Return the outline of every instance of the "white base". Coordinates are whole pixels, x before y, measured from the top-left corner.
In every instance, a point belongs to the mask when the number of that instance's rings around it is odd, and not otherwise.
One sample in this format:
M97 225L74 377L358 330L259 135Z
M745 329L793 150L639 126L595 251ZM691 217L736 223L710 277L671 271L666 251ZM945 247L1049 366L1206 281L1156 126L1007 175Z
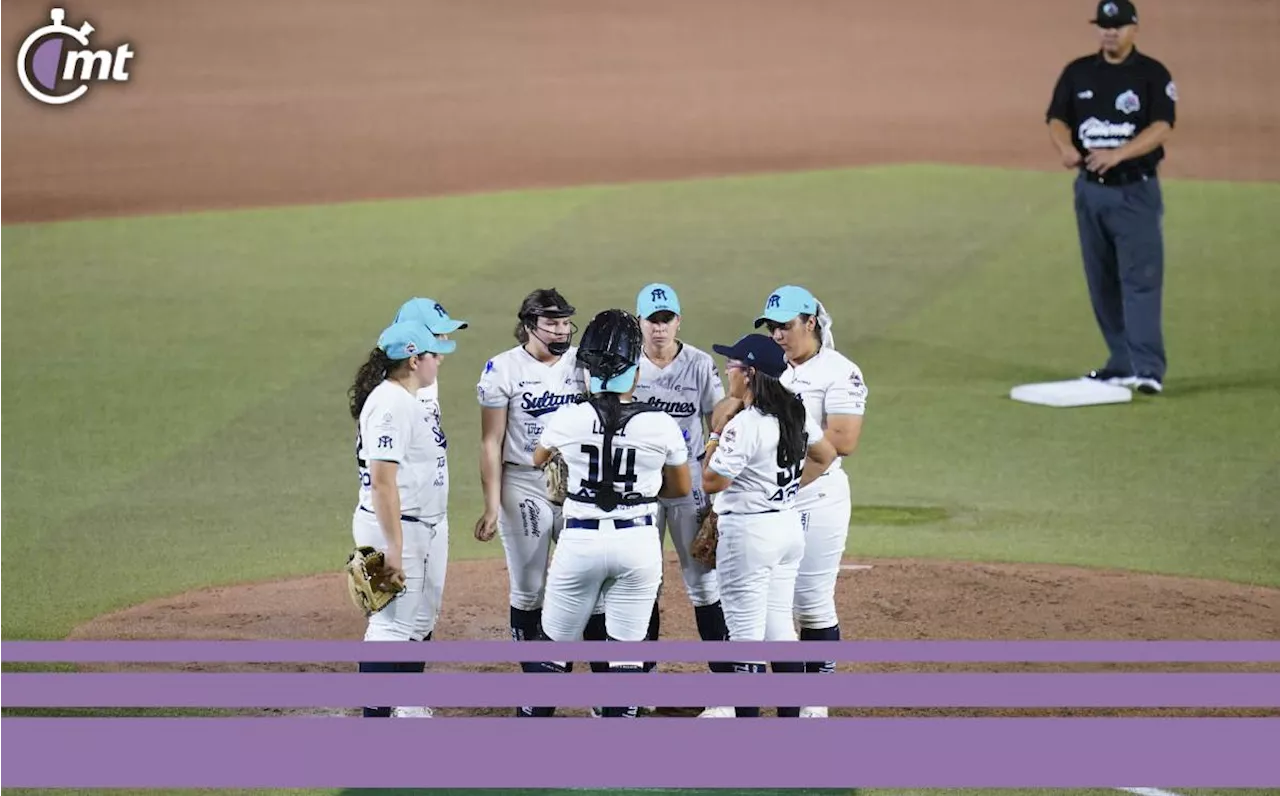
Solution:
M1027 403L1055 407L1073 407L1124 403L1133 401L1132 392L1129 388L1106 384L1087 377L1064 381L1021 385L1013 388L1010 394L1011 399Z

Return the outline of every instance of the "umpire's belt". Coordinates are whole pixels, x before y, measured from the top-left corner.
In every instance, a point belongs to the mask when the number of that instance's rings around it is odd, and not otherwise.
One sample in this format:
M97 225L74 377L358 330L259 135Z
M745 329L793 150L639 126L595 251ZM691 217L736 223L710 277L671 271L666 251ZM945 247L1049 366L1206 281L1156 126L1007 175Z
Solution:
M420 518L407 515L401 514L399 519L403 522L424 523L425 521ZM363 506L359 506L360 510L364 511L371 514L377 514Z
M646 515L632 519L606 519L602 520L590 519L566 518L565 523L565 528L572 528L594 530L599 530L602 523L610 523L613 528L621 529L654 525L655 520L653 515Z
M1110 171L1105 174L1099 174L1082 168L1080 172L1082 178L1086 181L1111 187L1116 187L1154 179L1157 175L1155 171L1146 169L1135 171Z

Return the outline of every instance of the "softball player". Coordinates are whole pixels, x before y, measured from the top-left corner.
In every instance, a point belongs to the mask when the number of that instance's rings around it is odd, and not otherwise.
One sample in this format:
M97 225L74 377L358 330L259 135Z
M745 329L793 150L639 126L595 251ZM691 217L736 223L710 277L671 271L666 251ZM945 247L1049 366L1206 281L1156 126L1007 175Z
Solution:
M858 366L835 350L831 318L819 301L805 288L790 285L777 288L766 300L763 314L754 322L757 328L764 325L785 352L788 366L780 381L801 397L810 415L818 420L839 457L854 453L861 431L868 390ZM795 610L802 640L840 640L840 628L835 603L835 590L840 563L847 541L851 511L850 485L840 457L835 459L818 480L799 491L797 505L805 532L805 548L796 583ZM805 663L808 673L833 673L835 661ZM826 718L827 707L805 707L802 718Z
M515 335L520 344L489 359L476 387L481 408L480 471L486 509L473 528L476 540L490 541L497 532L502 539L509 576L510 628L514 640L538 640L551 539L561 530L561 509L548 500L544 473L533 465L533 455L550 414L585 399L586 386L571 343L575 328L570 320L576 311L555 288L534 290L525 298L519 310ZM521 664L526 671L536 664Z
M393 322L420 321L440 340L448 340L451 333L469 328L466 321L452 319L440 303L431 298L415 297L405 302L399 309ZM435 607L436 613L421 613L413 635L413 640L431 641L441 604L447 566L448 542L448 523L445 517L437 527L438 541L431 562L432 574L427 580L435 589L434 599L424 602ZM435 426L442 429L442 413L438 395L439 378L418 390L417 397L432 415ZM417 709L397 708L397 715L411 715ZM441 446L447 448L447 441L441 431Z
M415 398L419 390L435 382L441 356L455 350L455 342L440 340L421 322L405 321L387 327L349 390L351 415L357 422L356 452L360 487L352 522L354 544L384 551L388 566L399 572L406 590L369 618L364 641L417 641L426 616L432 624L438 613L443 577L447 533L445 523L449 484L445 436L437 415ZM424 663L361 662L360 672L423 672ZM391 707L365 707L365 717L388 717L394 713ZM431 716L428 708L396 708L397 715Z
M564 508L565 519L548 572L542 629L547 640L570 641L580 639L596 604L604 602L607 639L623 641L643 641L662 575L662 546L656 526L657 499L686 497L692 493L687 444L678 423L666 413L633 398L643 337L637 319L616 308L598 314L586 328L576 357L590 372L590 401L557 411L544 428L532 461L541 467L559 450L568 468L568 493ZM641 662L608 662L609 672L641 672ZM636 717L638 707L603 708L604 717ZM571 663L536 663L539 671L565 672L571 670ZM550 716L555 708L520 708L519 716Z
M731 641L796 641L793 612L797 578L806 546L800 514L795 508L797 492L819 476L835 458L835 451L801 401L778 380L788 369L781 347L765 335L749 334L731 346L713 345L714 350L728 359L730 394L744 406L717 432L711 433L707 447L710 457L702 474L702 488L713 497L719 525L716 559L723 608ZM735 663L735 672L763 673L764 662ZM804 663L773 663L775 672L801 672ZM735 709L737 717L759 717L759 707ZM780 717L799 717L800 707L779 707Z
M670 414L681 427L689 452L690 477L694 487L691 496L659 500L656 516L661 539L664 543L668 530L679 558L683 580L694 611L697 629L702 640L723 641L727 636L715 570L708 570L688 553L709 504L707 496L701 491L701 467L704 454L704 428L716 404L726 396L714 361L709 354L680 340L681 307L677 292L667 284L655 283L644 286L637 295L636 306L644 341L635 398ZM657 640L660 636L660 613L655 600L646 640ZM712 662L707 665L714 673L731 671L728 663ZM733 708L707 708L708 714L729 715ZM656 662L646 662L646 671L656 668Z

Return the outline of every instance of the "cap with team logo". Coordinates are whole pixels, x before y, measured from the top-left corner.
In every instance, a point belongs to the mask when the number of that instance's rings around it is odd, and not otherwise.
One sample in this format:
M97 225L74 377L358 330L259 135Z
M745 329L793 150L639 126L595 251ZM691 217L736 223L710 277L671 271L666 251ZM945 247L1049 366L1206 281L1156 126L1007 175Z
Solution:
M421 298L415 297L404 303L397 312L394 322L413 320L421 322L431 330L433 334L449 334L458 330L467 328L467 322L451 318L441 304L430 298Z
M781 377L787 368L784 350L771 337L758 333L745 335L731 346L716 344L712 346L714 351L729 359L741 362L775 378Z
M1098 5L1096 16L1089 22L1103 28L1117 28L1138 23L1138 14L1135 5L1129 0L1102 0Z
M668 285L660 283L652 283L641 289L637 296L637 309L636 314L638 318L647 319L657 312L667 311L677 315L681 314L679 299L674 289Z
M397 322L388 327L381 333L377 345L391 360L401 360L426 353L445 354L452 353L456 348L456 342L449 340L441 340L424 324L419 321L410 320Z
M817 299L805 288L791 285L787 285L778 288L767 298L763 314L757 318L754 325L758 328L767 321L779 323L788 323L800 314L817 315Z

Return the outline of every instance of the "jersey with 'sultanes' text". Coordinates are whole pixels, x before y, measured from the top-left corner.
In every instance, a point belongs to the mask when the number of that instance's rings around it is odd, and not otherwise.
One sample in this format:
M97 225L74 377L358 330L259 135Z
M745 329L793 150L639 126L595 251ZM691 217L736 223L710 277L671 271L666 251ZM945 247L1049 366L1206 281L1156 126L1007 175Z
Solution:
M690 459L698 459L704 448L703 417L710 415L716 403L724 397L724 388L714 361L710 355L692 346L681 343L680 349L672 361L665 367L659 367L643 354L639 361L639 374L634 395L636 400L664 411L676 420L686 440Z
M366 400L359 417L356 452L360 479L359 506L371 512L375 511L372 497L370 461L394 462L398 465L396 475L401 514L413 517L429 517L447 512L449 481L447 461L447 442L437 409L423 403L398 383L387 379L374 389Z
M625 496L656 497L662 488L664 467L687 464L688 450L682 433L674 418L661 411L644 411L636 414L611 439L615 491ZM597 481L603 477L603 430L596 409L588 402L564 408L549 419L541 437L542 447L558 449L564 458L568 471L567 492L584 497L594 497L595 491L583 485L584 481ZM608 513L592 503L567 499L562 507L565 518L594 519L631 519L654 513L656 504L651 502L633 506L621 506Z
M575 404L583 399L587 391L582 368L575 363L577 348L571 348L555 362L549 364L539 361L522 346L517 346L499 354L487 362L477 385L477 400L483 408L507 408L507 424L503 453L503 462L532 467L532 457L549 416L561 408Z
M1100 53L1076 59L1065 67L1056 84L1045 120L1058 119L1071 128L1074 145L1083 157L1094 149L1113 149L1125 145L1153 123L1162 121L1174 126L1176 118L1177 89L1169 71L1157 60L1141 53L1135 48L1123 62L1110 65ZM1112 171L1118 174L1132 172L1153 172L1164 156L1163 146L1147 154L1118 164Z
M722 432L718 446L707 464L710 470L733 481L729 487L714 496L713 507L717 514L752 514L794 508L804 461L803 453L799 462L785 468L778 462L780 431L777 418L763 413L754 407L747 407L732 418ZM807 411L805 417L806 446L822 437L822 429Z

